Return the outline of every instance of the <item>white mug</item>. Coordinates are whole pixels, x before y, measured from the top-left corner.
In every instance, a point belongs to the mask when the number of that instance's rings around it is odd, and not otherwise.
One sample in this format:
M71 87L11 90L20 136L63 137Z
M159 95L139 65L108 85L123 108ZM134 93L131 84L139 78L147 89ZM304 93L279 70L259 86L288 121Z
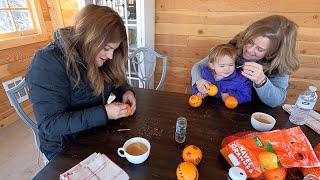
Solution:
M139 164L144 162L148 157L150 153L151 146L149 142L149 141L144 138L140 137L135 137L128 140L124 143L123 147L117 149L119 150L117 151L119 156L124 157L130 162L134 164ZM146 151L141 154L130 154L127 152L131 150L127 148L132 144L136 145L138 144L136 143L140 143L144 145L146 145L142 147L146 147L147 150L143 150ZM134 144L135 142L136 144Z

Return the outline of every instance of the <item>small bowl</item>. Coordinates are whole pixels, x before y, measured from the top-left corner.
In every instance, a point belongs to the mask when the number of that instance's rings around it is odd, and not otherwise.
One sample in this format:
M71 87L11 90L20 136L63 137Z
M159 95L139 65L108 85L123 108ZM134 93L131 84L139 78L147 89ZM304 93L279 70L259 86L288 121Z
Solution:
M267 131L271 130L274 126L276 122L275 117L274 119L271 115L264 113L260 112L256 112L252 114L251 119L251 124L255 130L256 129L258 131Z

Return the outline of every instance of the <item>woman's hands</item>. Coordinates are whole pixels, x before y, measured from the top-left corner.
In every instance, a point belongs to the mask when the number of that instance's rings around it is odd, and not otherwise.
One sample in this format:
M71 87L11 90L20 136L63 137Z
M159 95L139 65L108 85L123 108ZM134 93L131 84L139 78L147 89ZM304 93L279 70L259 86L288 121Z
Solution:
M118 119L123 117L127 117L126 116L128 109L129 105L127 104L122 103L118 102L113 102L109 104L104 105L106 106L105 107L108 117L108 119Z
M131 112L130 116L131 115L136 111L136 100L132 91L128 90L130 91L127 91L123 94L122 98L122 102L126 104L129 104L131 108Z
M105 107L108 117L108 119L118 119L123 117L127 117L128 108L130 107L131 109L131 115L135 112L136 108L136 100L132 91L127 91L123 94L122 99L122 103L118 102L114 102L109 104L106 104Z
M263 66L255 62L245 62L243 68L243 72L242 70L241 74L246 77L252 81L256 84L258 85L262 83L266 78L266 76L263 71Z

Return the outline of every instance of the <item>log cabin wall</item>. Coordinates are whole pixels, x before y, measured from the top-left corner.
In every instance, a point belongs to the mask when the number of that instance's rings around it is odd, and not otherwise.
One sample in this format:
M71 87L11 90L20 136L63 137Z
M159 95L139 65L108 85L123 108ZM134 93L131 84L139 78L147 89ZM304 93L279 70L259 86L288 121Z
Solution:
M48 37L38 42L24 45L20 46L18 45L14 47L6 49L0 50L0 78L1 82L7 81L16 77L20 76L24 77L27 71L27 69L35 51L44 47L51 41L52 37L53 31L58 28L72 25L74 15L77 13L78 9L76 0L39 0L44 21L45 29L47 32ZM0 93L0 129L7 126L19 119L19 117L11 106L4 89L1 84ZM23 107L28 113L32 112L31 102L27 101L23 103Z
M31 59L35 51L43 47L50 41L53 28L51 21L51 18L47 1L45 0L39 0L43 18L44 20L44 27L47 32L44 38L42 38L38 42L24 45L18 45L14 47L0 50L0 81L2 82L10 80L16 77L20 76L24 77L25 75ZM0 129L14 122L19 119L19 118L15 111L11 106L4 89L1 84L0 93ZM26 101L23 105L27 112L31 112L32 110L30 102Z
M79 10L78 11L78 7L77 0L59 0L60 2L61 13L63 18L64 26L72 26L73 24L74 17Z
M165 90L175 92L190 93L191 82L191 77L190 73L192 65L200 59L206 56L210 48L218 44L227 42L240 31L245 29L251 23L261 18L274 14L278 14L286 16L296 22L299 26L297 49L302 67L290 77L290 88L287 98L287 102L293 103L297 95L310 84L314 84L320 89L320 1L316 0L286 0L282 1L272 0L255 1L251 0L246 1L236 0L186 0L182 1L178 0L156 0L156 32L155 47L157 51L168 56L169 60L167 75L165 82ZM0 78L2 82L18 76L24 76L31 58L36 50L41 48L47 44L49 40L41 42L0 50ZM78 11L77 0L39 0L40 2L47 32L50 36L55 28L73 25L73 17ZM6 126L19 119L13 109L12 109L2 86L0 92L0 128ZM159 78L160 68L157 68L156 79ZM25 106L31 112L30 104L25 102ZM320 99L317 104L316 109L320 111Z
M168 69L165 84L165 90L175 92L190 93L191 85L191 76L190 74L193 64L207 55L211 47L221 43L226 43L234 36L253 22L267 16L275 14L283 15L296 22L299 26L297 48L296 48L301 64L301 68L290 77L290 88L287 97L287 102L294 103L297 95L310 84L315 84L319 90L320 86L320 0L268 0L258 1L250 0L246 1L236 0L156 0L156 35L155 46L157 51L168 56ZM320 104L318 99L317 108L320 111ZM157 69L157 74L161 72Z

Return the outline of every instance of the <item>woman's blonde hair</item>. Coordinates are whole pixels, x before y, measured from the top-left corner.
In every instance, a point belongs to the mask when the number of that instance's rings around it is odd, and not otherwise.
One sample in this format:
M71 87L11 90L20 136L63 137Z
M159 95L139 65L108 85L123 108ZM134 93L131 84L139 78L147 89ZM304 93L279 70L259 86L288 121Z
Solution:
M124 65L128 56L128 49L126 31L124 24L120 16L110 8L105 6L89 5L81 10L76 17L73 27L74 32L69 42L66 46L67 62L67 69L70 70L75 78L76 86L79 84L81 75L77 65L81 64L82 58L88 71L87 76L89 80L96 96L103 94L105 83L112 84L117 87L124 83L126 80L124 72ZM96 63L96 58L100 51L109 43L115 43L120 41L120 44L118 48L114 50L113 59L106 61L102 67L98 67Z
M235 38L237 40L237 44L238 54L242 54L243 49L244 45L245 45L257 37L260 36L268 38L270 41L269 49L268 47L265 57L267 61L263 66L266 73L272 74L276 73L281 74L290 74L299 68L299 61L295 52L297 31L298 27L297 24L283 16L277 15L272 15L257 21L252 24L245 30L238 34Z
M236 46L234 46L230 44L220 44L211 49L209 55L209 60L208 62L213 64L213 63L217 61L217 58L227 56L231 57L234 61L235 60L237 55L237 51L235 47Z

